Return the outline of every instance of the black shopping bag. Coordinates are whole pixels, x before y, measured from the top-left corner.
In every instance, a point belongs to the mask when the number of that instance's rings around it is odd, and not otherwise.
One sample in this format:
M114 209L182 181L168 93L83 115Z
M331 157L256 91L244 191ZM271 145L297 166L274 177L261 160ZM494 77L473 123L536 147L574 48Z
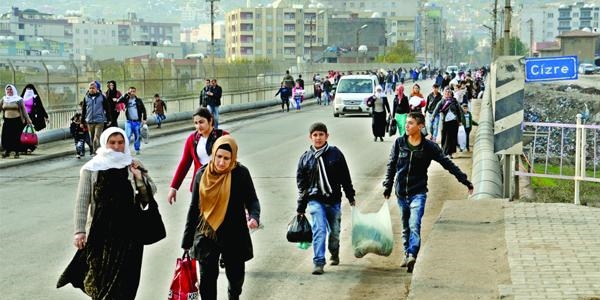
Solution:
M311 226L307 218L303 215L295 215L292 219L288 225L288 230L286 236L288 241L294 243L304 242L308 242L308 243L312 242L312 231Z

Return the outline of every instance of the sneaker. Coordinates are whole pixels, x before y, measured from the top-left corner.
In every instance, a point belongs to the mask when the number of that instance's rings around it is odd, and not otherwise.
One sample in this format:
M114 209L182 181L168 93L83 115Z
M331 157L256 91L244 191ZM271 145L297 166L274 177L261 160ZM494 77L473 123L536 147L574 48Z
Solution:
M407 271L408 273L412 273L414 268L414 266L416 262L416 258L411 254L409 254L407 258Z
M339 265L339 255L331 255L330 260L331 261L330 264L333 265Z
M320 275L324 273L323 265L315 265L312 272L313 275Z
M401 267L406 267L408 262L408 256L409 255L405 254L402 262L400 266Z
M79 154L77 155L76 156L77 159L81 159L81 157Z

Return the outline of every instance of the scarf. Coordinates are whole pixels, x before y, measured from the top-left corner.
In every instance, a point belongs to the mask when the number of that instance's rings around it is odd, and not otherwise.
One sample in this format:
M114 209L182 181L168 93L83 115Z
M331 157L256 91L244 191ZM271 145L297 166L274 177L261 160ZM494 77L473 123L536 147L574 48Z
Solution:
M26 100L32 99L36 96L33 90L29 89L26 89L25 94L24 92L23 99Z
M96 154L92 159L82 166L81 170L99 171L114 168L123 168L131 164L132 158L130 154L128 138L127 137L125 131L118 127L111 127L103 131L100 137L100 148L97 149ZM107 147L107 142L110 136L115 133L119 133L125 138L125 147L124 152L117 152Z
M7 84L5 88L5 94L6 92L6 88L11 87L13 92L13 95L11 96L5 95L3 98L4 103L13 103L23 99L18 95L18 92L15 86L11 84Z
M202 175L199 186L200 221L198 226L198 230L207 237L215 239L217 230L224 221L230 196L231 186L231 171L237 166L237 155L238 147L236 142L229 134L218 138L213 146L211 156L211 160ZM225 171L219 172L216 167L215 155L219 147L227 143L232 148L230 165Z
M329 182L326 170L326 166L322 156L329 148L328 142L324 146L319 149L315 149L311 144L310 150L318 163L319 187L322 194L327 197L332 193L332 189Z

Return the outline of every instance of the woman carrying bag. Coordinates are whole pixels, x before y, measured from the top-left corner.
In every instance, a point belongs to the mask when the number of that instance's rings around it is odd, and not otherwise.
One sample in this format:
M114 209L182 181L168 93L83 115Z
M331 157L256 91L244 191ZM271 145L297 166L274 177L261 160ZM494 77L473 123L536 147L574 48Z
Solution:
M190 255L200 263L200 294L202 299L217 299L217 280L219 273L219 259L222 254L224 259L226 275L229 283L228 291L229 299L238 299L241 293L245 275L245 262L253 258L253 249L249 229L258 228L260 216L260 206L249 171L246 167L237 162L238 147L236 141L231 137L226 135L217 139L212 149L211 161L199 170L195 177L192 193L192 199L189 209L182 244L184 250L190 249ZM249 214L246 218L246 208Z
M139 161L133 160L130 154L129 143L124 131L117 127L110 127L100 135L100 147L93 158L81 168L76 200L74 245L78 249L74 258L60 277L57 284L57 289L69 283L80 289L93 300L107 299L134 300L136 295L140 279L144 243L145 227L136 225L142 209L150 210L149 204L154 203L151 198L157 188Z

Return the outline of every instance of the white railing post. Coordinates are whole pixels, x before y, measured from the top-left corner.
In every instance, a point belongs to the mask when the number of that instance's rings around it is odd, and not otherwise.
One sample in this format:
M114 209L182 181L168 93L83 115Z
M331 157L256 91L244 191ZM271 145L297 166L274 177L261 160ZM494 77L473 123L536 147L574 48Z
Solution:
M582 115L577 113L576 120L576 132L575 136L576 140L575 162L574 189L574 205L580 205L580 200L579 193L580 189L581 169L581 155L582 151L581 150L582 146L581 135L581 121Z

